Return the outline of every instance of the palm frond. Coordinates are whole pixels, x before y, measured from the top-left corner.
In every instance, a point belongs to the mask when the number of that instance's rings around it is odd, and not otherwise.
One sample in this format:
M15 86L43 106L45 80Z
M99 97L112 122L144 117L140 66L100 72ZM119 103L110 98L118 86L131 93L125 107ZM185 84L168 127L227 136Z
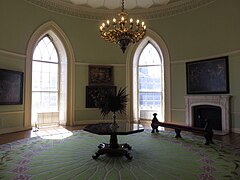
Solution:
M116 94L112 93L106 94L104 98L99 102L98 106L100 110L101 115L104 117L111 112L115 113L124 114L126 113L126 109L128 98L127 100L128 95L126 93L126 88L120 88Z

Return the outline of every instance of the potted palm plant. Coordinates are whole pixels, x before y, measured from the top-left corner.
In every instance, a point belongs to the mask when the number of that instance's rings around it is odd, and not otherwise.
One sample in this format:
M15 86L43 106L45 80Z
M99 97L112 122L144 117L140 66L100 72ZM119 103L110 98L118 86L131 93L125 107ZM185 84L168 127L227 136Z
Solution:
M102 101L98 103L98 107L100 110L101 115L104 117L110 113L111 111L113 114L113 122L112 126L113 128L117 128L118 126L116 122L116 113L123 114L127 113L126 112L127 99L126 88L120 88L117 93L114 92L106 94L101 100Z

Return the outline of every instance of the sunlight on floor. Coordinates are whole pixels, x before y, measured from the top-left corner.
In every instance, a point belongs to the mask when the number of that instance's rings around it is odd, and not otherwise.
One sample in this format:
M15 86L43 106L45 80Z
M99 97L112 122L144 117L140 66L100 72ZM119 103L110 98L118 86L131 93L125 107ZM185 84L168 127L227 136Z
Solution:
M70 131L61 126L47 126L45 127L41 127L38 129L33 129L33 133L37 136L38 136L44 139L63 139L71 136L73 133Z

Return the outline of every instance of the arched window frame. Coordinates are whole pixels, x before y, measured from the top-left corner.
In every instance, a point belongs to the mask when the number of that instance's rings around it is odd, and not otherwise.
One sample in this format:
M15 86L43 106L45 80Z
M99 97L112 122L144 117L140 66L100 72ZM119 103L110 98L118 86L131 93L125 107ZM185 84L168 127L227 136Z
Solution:
M159 76L160 74L160 79L164 79L163 76L164 78L163 60L162 53L158 51L156 47L150 42L152 41L148 41L143 48L139 55L137 68L139 69L137 70L138 74L137 73L138 78L137 80L138 94L138 101L139 107L141 103L140 98L141 91L142 93L144 93L148 94L149 93L160 93L160 97L159 102L162 104L161 102L162 100L164 89L163 91L164 86L164 82L159 82L161 83L160 87L161 87L159 90L155 89L150 89L148 88L142 91L141 90L140 85L141 85L140 80L140 73L139 75L140 70L139 68L144 67L148 69L149 68L153 68L153 67L157 68L161 68L156 72ZM139 112L140 114L138 115L141 120L148 120L152 118L152 114L154 113L158 113L158 118L162 119L163 109L162 105L158 106L160 107L150 108L151 107L140 109L142 108L139 108ZM154 59L153 59L146 57L142 57L144 52L146 52L148 47L154 48L153 49L153 51L156 52ZM146 59L150 60L154 60L154 62L147 62L147 61L143 63L141 61ZM151 55L151 56L154 54L148 54L148 56ZM159 58L157 62L156 59L156 58ZM142 84L146 85L145 83Z
M55 22L51 21L48 22L42 25L34 32L29 41L27 48L26 59L25 82L25 99L24 97L25 105L24 124L24 128L27 129L31 128L31 105L32 99L31 95L32 89L32 59L34 50L37 44L41 38L47 34L48 34L52 37L57 48L58 49L60 61L64 59L65 59L67 63L63 65L67 66L67 96L66 94L67 100L67 112L66 116L68 121L67 124L69 125L73 125L74 121L74 97L73 99L75 92L74 90L75 84L74 85L75 80L75 76L74 56L73 49L70 42L65 34L61 29Z
M137 72L137 67L139 56L142 50L145 46L148 41L150 42L157 48L158 52L162 53L163 60L164 86L164 101L163 114L164 120L162 121L167 121L171 122L171 102L170 91L171 93L170 84L170 58L169 54L168 49L163 39L156 33L150 29L147 29L147 32L145 38L138 43L130 46L129 49L127 56L126 67L127 65L126 70L127 74L126 75L127 79L126 80L127 92L129 95L129 101L127 105L127 111L128 119L126 119L130 122L138 122L140 121L138 113L139 111L138 107L138 103L137 84L137 77L138 79Z
M47 34L41 38L37 44L35 49L34 49L32 61L32 77L34 78L32 82L32 123L37 124L45 122L46 123L59 123L66 124L66 107L62 105L67 103L65 101L66 99L66 84L67 84L65 76L67 71L66 67L60 65L65 61L60 62L58 50L54 43L53 38L48 34ZM40 112L42 118L38 119ZM64 73L58 73L62 71ZM60 58L63 60L65 58ZM46 118L48 119L46 122Z

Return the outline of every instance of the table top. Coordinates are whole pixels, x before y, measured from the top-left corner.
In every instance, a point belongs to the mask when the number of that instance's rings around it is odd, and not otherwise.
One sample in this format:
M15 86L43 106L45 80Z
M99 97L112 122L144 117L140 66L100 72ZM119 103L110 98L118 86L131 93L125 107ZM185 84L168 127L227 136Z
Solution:
M142 132L144 131L144 127L140 124L136 123L120 122L117 123L117 124L119 127L114 130L113 131L112 124L113 123L102 123L87 125L84 129L84 130L95 134L104 135L109 135L113 134L122 135L134 134L135 133Z

